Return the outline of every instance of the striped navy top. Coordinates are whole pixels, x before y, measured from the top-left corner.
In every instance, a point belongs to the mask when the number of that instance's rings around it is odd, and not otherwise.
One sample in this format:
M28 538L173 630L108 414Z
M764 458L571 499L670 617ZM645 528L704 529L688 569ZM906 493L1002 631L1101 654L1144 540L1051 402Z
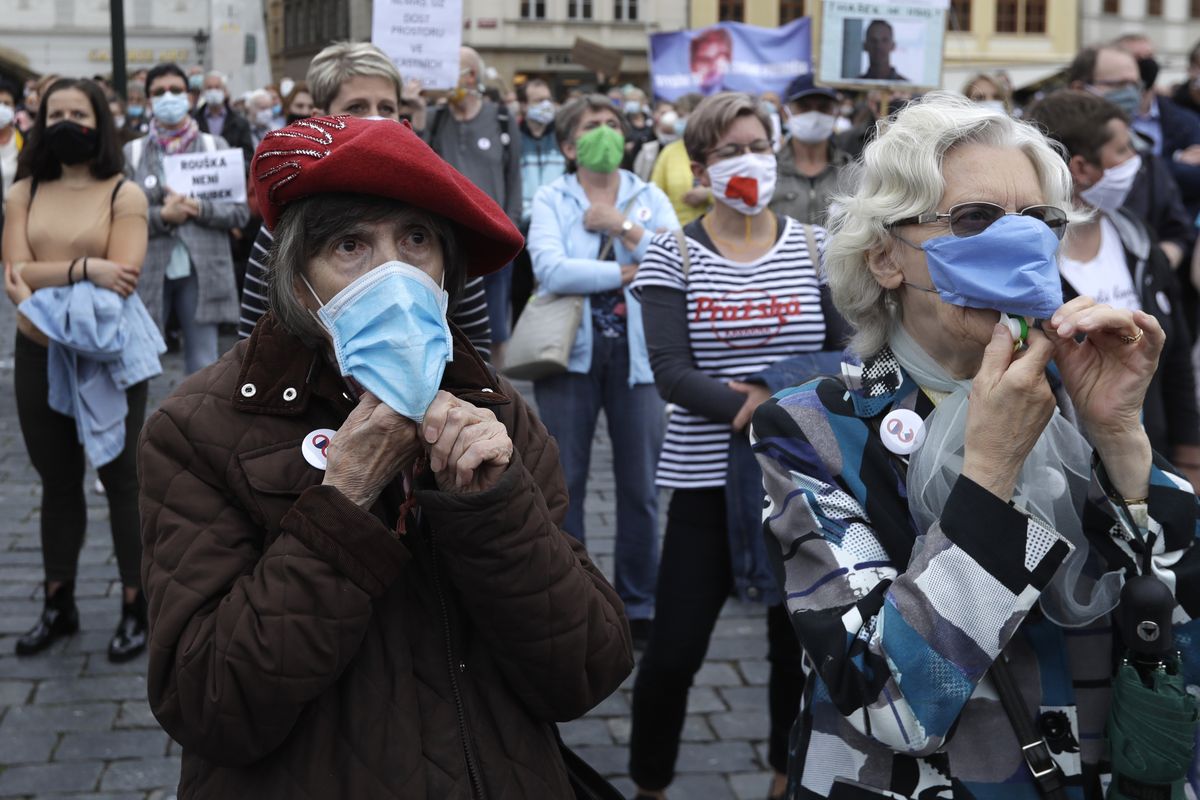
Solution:
M691 268L685 277L675 233L656 235L639 267L634 289L656 286L686 291L690 348L697 369L721 381L741 380L782 359L822 348L827 330L821 308L820 287L824 280L810 256L803 225L789 217L779 217L785 227L772 249L754 262L733 262L714 250L698 221L684 228ZM657 471L657 485L669 488L712 488L724 486L731 428L726 422L715 422L675 405L671 410ZM826 233L822 228L812 228L819 257L823 251Z

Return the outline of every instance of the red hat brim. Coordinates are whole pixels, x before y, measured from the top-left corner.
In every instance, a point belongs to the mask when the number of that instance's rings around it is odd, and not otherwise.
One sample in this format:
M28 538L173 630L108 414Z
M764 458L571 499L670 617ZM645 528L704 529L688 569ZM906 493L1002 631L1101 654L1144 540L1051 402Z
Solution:
M489 275L512 261L524 245L522 236L498 204L435 153L405 122L339 116L304 119L266 135L255 152L251 172L258 203L267 228L273 230L290 202L327 193L353 193L395 199L448 219L460 226L465 234L459 243L467 259L469 276Z

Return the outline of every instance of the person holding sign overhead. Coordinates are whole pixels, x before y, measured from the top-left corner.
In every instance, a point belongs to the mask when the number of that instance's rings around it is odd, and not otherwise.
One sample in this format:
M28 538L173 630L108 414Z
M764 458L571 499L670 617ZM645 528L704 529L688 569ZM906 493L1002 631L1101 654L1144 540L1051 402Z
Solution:
M245 226L250 216L247 202L189 197L168 185L163 161L170 155L214 153L230 149L222 137L201 132L195 119L190 115L186 76L176 64L164 62L147 73L146 90L154 113L148 134L125 145L126 174L144 190L149 204L149 243L144 266L145 273L137 291L160 328L173 309L182 327L185 370L189 374L217 360L218 323L238 320L238 301L228 231Z

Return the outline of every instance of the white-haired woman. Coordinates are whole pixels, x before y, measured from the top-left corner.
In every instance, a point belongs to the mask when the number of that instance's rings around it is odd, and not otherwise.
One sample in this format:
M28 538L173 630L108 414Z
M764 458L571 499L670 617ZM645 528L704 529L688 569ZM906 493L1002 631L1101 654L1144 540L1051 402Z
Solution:
M834 207L826 263L835 304L857 330L854 346L863 361L844 366L843 377L817 380L779 394L756 411L752 433L768 493L766 528L794 626L804 648L808 678L791 756L789 798L1100 796L1114 649L1111 615L1126 577L1151 567L1165 588L1167 613L1186 628L1200 607L1196 504L1189 485L1150 448L1139 413L1165 337L1154 316L1099 305L1085 296L1062 305L1056 261L1059 239L1072 214L1070 176L1063 159L1036 129L962 98L936 93L900 112L864 151L860 185ZM1198 661L1177 627L1185 675Z

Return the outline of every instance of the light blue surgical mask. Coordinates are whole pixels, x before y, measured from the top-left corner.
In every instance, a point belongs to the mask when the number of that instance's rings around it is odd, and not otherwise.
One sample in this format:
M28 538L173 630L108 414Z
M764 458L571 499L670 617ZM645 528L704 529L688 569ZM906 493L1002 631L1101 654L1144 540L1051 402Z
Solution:
M186 93L166 92L152 99L152 110L155 118L164 124L171 126L178 124L189 112L189 101Z
M1002 311L1015 316L1049 319L1063 303L1062 286L1057 262L1058 238L1046 224L1032 217L1010 214L1002 217L978 234L970 237L943 236L929 239L919 247L898 236L904 242L925 252L927 265L935 290L909 284L924 291L935 291L944 302L954 306Z
M1125 85L1120 88L1108 91L1102 97L1122 109L1129 117L1133 118L1139 115L1142 99L1142 93L1138 88L1132 85Z
M400 415L420 423L439 390L446 365L453 360L453 341L447 317L448 294L419 268L399 261L391 261L377 267L352 282L321 307L316 315L331 336L335 356L342 375L351 377ZM302 278L317 302L322 302L306 279Z

